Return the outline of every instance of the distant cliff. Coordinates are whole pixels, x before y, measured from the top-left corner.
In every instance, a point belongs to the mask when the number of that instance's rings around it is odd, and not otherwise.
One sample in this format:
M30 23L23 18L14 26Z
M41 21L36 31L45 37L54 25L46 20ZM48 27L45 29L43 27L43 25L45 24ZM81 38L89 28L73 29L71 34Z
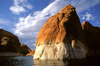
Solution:
M24 55L26 55L31 52L31 50L27 45L23 44L21 44L21 52L20 53Z
M32 50L31 52L26 55L28 56L34 56L35 50Z
M30 47L29 49L26 45L22 45L19 41L18 37L9 32L2 29L0 29L0 53L18 53L22 55L27 55L25 54L29 53Z

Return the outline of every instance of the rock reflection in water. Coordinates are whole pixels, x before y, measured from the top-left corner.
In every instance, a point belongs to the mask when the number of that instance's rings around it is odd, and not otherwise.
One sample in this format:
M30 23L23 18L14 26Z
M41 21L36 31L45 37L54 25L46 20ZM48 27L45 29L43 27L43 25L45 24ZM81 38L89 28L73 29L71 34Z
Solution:
M0 66L100 66L100 56L98 57L99 56L95 57L91 57L86 59L81 60L83 59L71 60L33 60L33 57L31 56L22 56L18 57L0 57Z
M62 61L58 60L34 60L34 66L68 66L68 62L65 63L61 60Z
M0 66L13 66L21 64L23 61L24 60L13 59L15 58L9 57L0 57Z
M32 58L34 57L30 56L21 56L17 57L0 57L0 66L33 66L33 59Z

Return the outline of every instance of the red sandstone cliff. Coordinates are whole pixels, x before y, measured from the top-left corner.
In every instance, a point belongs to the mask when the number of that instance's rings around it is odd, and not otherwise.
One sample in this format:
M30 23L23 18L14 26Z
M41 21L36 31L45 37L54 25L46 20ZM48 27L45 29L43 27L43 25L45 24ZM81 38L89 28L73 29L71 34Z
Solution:
M84 44L86 41L85 40L84 33L83 33L79 18L75 10L75 7L71 6L72 5L68 5L64 7L60 12L60 13L55 14L55 15L50 17L45 24L41 29L39 32L38 37L37 35L36 46L47 44L45 45L54 44L61 44L59 43L65 44L69 43L73 40L79 41Z
M71 6L72 5L68 5L64 7L60 12L61 13L58 13L50 17L41 29L37 37L36 44L36 49L34 57L34 59L61 59L68 58L66 59L70 58L74 59L75 58L83 58L92 56L96 56L98 55L100 56L100 27L95 27L88 22L84 21L81 26L79 18L75 10L75 7Z
M88 50L86 46L85 47L86 42L85 38L80 22L79 18L76 12L75 7L71 6L72 5L68 5L64 7L60 12L61 13L58 13L50 17L44 25L39 32L38 37L37 35L36 45L36 49L34 57L34 59L60 59L69 58L67 59L71 58L73 59L76 58L85 58L86 55Z

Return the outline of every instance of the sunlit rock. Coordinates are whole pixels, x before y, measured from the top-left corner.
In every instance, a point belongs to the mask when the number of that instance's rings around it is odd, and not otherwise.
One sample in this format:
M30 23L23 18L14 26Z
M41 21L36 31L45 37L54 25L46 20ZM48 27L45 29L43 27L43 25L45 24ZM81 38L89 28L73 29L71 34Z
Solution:
M51 59L58 60L67 58L68 59L78 59L85 58L88 51L87 47L85 45L86 41L84 35L80 22L79 18L76 12L75 7L71 6L72 5L68 5L64 7L60 12L60 13L55 14L55 15L50 17L41 29L37 37L36 44L36 49L34 57L34 59Z

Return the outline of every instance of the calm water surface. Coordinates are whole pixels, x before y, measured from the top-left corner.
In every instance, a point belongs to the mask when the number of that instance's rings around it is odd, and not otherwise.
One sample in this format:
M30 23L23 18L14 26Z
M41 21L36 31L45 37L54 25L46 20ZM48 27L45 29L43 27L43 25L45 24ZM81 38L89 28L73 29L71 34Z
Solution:
M54 60L33 60L33 57L31 56L20 56L18 57L0 57L0 66L88 66L86 65L91 66L100 66L100 59L96 58L89 59L83 60L76 60L64 61L58 60L60 61Z

